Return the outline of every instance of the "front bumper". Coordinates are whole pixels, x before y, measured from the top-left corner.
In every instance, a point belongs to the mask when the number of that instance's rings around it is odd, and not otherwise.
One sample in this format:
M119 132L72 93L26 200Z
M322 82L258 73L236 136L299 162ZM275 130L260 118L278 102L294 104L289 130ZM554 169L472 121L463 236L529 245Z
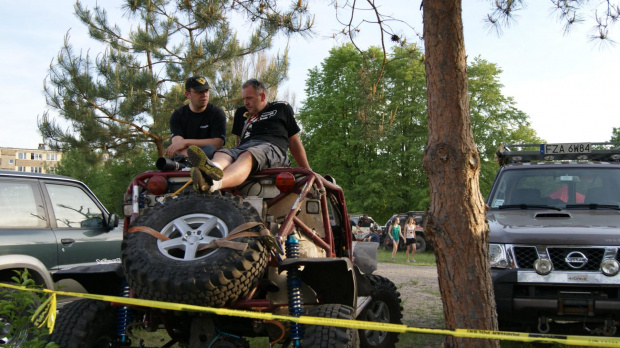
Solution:
M607 319L618 319L620 311L620 274L613 277L608 277L596 272L582 272L578 274L571 272L554 272L546 276L541 276L532 271L520 271L516 269L501 270L493 269L492 275L499 322L536 323L539 317L544 316L555 320L576 321L601 321Z

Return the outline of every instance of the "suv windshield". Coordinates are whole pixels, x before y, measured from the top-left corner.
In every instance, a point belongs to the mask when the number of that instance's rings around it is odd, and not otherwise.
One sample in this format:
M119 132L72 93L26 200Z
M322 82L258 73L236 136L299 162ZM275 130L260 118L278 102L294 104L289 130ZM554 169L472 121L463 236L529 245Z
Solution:
M620 209L620 198L618 190L620 186L620 168L593 168L585 166L576 167L554 166L539 168L528 168L528 170L505 170L498 180L489 199L489 205L493 208L505 209L516 208L524 209L533 208L572 209Z

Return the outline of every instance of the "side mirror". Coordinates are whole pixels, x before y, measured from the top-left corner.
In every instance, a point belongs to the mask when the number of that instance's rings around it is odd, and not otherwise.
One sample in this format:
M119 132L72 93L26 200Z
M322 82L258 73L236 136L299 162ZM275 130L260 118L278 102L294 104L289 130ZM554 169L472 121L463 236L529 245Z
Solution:
M118 227L119 223L119 218L118 214L114 213L111 213L109 216L108 222L107 226L109 230L113 230L111 229Z

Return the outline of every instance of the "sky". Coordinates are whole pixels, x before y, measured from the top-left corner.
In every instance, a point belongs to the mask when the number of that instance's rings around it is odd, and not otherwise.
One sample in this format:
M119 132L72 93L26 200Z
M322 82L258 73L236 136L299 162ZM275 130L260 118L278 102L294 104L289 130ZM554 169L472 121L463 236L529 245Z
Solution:
M573 29L570 34L564 35L562 25L552 13L550 1L530 0L526 9L520 12L512 25L503 29L501 37L489 31L483 21L489 11L488 1L463 0L463 17L466 52L469 58L480 57L499 66L504 71L500 76L503 95L514 98L517 108L525 112L538 135L549 143L588 142L601 142L610 140L613 127L620 127L620 110L617 105L620 76L620 45L602 47L588 40L593 21L589 21ZM100 46L88 37L87 30L73 14L73 0L29 1L27 6L18 1L0 0L0 46L3 52L0 56L0 147L36 148L43 140L37 129L37 121L46 112L55 117L55 112L47 107L43 91L43 82L62 45L68 31L75 50L99 52ZM295 94L297 107L303 104L305 83L309 69L320 66L332 48L340 45L346 41L334 39L332 34L340 29L328 0L315 0L310 2L310 8L315 14L315 35L310 38L296 38L288 42L290 62L289 77L281 90L288 89ZM422 33L420 3L403 0L376 0L382 12L406 20L417 32ZM363 26L359 42L362 48L378 44L375 27ZM118 9L119 0L99 1L109 9L111 22L126 20ZM288 41L281 37L274 46L274 51L283 50ZM396 26L397 33L411 37L414 31ZM96 0L83 0L83 4L90 8L97 4Z

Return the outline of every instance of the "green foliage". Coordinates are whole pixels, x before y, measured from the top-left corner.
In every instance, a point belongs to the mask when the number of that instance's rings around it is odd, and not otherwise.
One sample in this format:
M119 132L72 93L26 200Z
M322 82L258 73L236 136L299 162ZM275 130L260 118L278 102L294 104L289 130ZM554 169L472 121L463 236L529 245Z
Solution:
M612 131L612 135L610 141L611 142L620 142L620 128L618 128L614 127Z
M257 64L257 55L271 47L271 40L279 31L288 34L307 31L312 24L305 4L294 0L286 10L279 9L275 0L252 2L232 0L199 0L195 1L173 0L125 1L125 18L114 19L130 30L124 34L119 25L111 23L104 8L98 4L91 10L77 0L75 7L76 15L88 29L92 39L105 47L104 51L95 54L85 50L76 52L69 42L69 34L65 39L64 45L50 68L49 75L45 82L46 101L66 123L57 121L46 112L39 122L39 128L47 143L52 149L65 151L78 148L88 151L93 149L121 156L147 143L154 144L159 156L164 155L164 143L169 137L169 117L173 111L185 102L183 83L188 76L205 75L212 86L211 102L229 111L229 117L238 103L242 82L250 76L262 79L269 86L276 86L285 78L288 65L287 50L281 55ZM248 19L247 42L241 42L230 26L232 20Z
M298 116L303 128L302 138L310 163L315 171L332 175L345 192L349 211L369 214L379 221L384 221L394 213L426 209L430 202L427 179L422 166L424 151L428 136L427 121L427 97L425 71L422 53L415 45L396 47L390 52L381 82L376 88L366 87L379 75L381 59L379 48L372 48L361 54L349 44L331 50L328 58L318 67L310 71L306 85L307 99ZM516 108L514 99L502 95L499 77L502 71L497 66L477 57L468 67L472 130L481 155L481 192L488 195L497 167L494 157L499 144L541 141L529 124L526 114Z
M527 115L516 108L514 98L504 96L501 92L502 85L499 81L499 76L503 71L495 65L477 56L468 67L468 88L470 100L470 114L473 134L480 153L481 161L480 179L481 193L486 197L490 191L493 180L499 166L495 160L495 154L500 144L533 143L544 143L544 140L537 137L535 132L530 126Z
M34 325L31 319L35 313L40 304L44 302L46 296L38 292L24 291L1 287L0 290L0 332L2 335L0 341L3 347L46 348L59 347L54 343L48 343L47 338L48 331L46 327L40 328ZM14 285L30 288L40 288L29 276L27 269L21 271L15 271L17 275L11 278Z
M155 159L154 152L147 149L140 149L106 160L95 152L77 148L65 153L57 167L57 174L73 177L85 183L93 192L110 212L122 213L122 200L126 190L133 177L147 170L155 170Z

